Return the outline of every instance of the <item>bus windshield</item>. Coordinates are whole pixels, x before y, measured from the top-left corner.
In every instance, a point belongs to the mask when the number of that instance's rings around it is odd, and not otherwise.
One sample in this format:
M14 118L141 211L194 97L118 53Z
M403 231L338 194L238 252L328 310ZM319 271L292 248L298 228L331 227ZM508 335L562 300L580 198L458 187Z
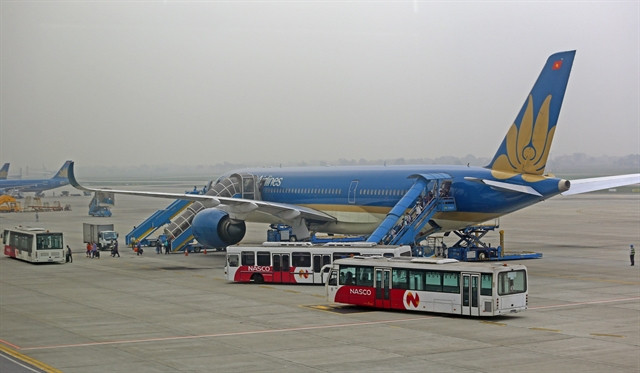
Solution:
M60 233L48 233L44 234L36 234L36 250L42 250L63 249L63 235Z
M502 272L498 274L498 291L499 295L505 295L521 293L525 292L527 289L526 276L526 272L523 270L515 270L517 271Z

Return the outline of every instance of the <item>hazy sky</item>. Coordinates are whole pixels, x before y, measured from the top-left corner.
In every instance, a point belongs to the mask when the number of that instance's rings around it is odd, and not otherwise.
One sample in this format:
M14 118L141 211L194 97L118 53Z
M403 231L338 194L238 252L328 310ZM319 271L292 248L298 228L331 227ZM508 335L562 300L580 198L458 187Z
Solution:
M11 162L13 171L25 166L56 169L67 159L75 160L78 168L99 165L214 164L226 161L261 165L266 162L291 162L303 160L384 159L474 155L492 157L550 53L574 49L578 50L550 157L579 152L594 155L624 155L640 152L640 6L638 1L489 1L483 2L405 1L401 2L285 1L1 1L0 162Z

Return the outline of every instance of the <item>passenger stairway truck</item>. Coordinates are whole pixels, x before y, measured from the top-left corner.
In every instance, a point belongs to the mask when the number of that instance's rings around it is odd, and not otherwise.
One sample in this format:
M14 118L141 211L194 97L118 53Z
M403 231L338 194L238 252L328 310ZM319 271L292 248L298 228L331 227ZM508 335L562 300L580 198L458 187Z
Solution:
M164 209L157 211L144 221L136 226L133 230L126 235L125 239L126 245L131 245L132 242L137 242L146 238L161 227L171 223L174 219L179 218L193 205L193 201L183 200L176 200ZM182 230L173 230L169 229L166 233L167 237L174 237L171 241L171 251L176 252L186 249L193 239L190 225ZM186 193L194 194L206 194L207 188L201 190L195 189Z
M146 238L164 225L169 224L172 219L186 208L192 202L187 200L176 200L164 209L157 211L144 221L136 226L134 229L125 236L125 242L128 246L132 242L136 242Z
M437 232L441 228L430 220L438 211L456 211L455 200L450 196L451 176L443 173L428 174L412 175L416 180L413 185L391 210L382 222L366 241L392 245L414 245L428 235ZM424 229L427 224L431 224L428 228Z
M113 193L100 192L96 192L89 205L89 210L88 215L96 217L109 217L113 215L110 209L114 204L115 198Z

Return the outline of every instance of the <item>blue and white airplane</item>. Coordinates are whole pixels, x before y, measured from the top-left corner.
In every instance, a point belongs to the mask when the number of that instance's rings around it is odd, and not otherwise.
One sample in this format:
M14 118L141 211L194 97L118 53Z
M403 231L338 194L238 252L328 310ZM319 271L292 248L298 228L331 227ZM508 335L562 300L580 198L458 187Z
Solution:
M10 179L0 180L0 192L4 193L16 191L17 192L32 192L41 193L46 190L57 188L69 184L68 173L69 166L73 163L70 160L65 162L58 172L51 178L47 179Z
M247 221L289 224L293 229L293 234L299 239L304 239L314 232L370 235L368 241L388 243L414 242L432 233L460 230L521 209L559 194L568 195L632 184L640 183L640 174L622 175L570 181L546 175L545 168L574 58L575 50L553 54L549 57L525 102L491 162L484 167L431 165L273 168L245 169L231 172L218 179L205 195L146 192L88 188L80 185L75 179L72 162L69 169L69 178L72 185L80 190L190 200L195 202L167 229L172 230L191 225L193 236L205 246L221 247L238 243L245 235Z
M10 164L11 163L5 163L0 170L0 180L6 180L8 176L8 172Z

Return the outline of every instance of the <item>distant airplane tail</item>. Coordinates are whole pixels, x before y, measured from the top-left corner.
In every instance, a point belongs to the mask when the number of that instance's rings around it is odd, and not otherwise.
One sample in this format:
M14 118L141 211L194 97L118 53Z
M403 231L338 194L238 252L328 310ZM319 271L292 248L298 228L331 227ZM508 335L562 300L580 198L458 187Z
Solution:
M68 171L69 165L73 162L69 160L67 161L66 161L59 171L53 176L53 179L61 178L68 179Z
M0 170L0 180L2 180L7 179L8 175L8 171L9 169L10 163L5 163Z
M493 159L487 167L491 169L494 177L504 179L512 177L516 174L525 174L530 181L541 180L546 164L574 58L576 51L567 51L554 54L549 57L518 115L509 130Z

